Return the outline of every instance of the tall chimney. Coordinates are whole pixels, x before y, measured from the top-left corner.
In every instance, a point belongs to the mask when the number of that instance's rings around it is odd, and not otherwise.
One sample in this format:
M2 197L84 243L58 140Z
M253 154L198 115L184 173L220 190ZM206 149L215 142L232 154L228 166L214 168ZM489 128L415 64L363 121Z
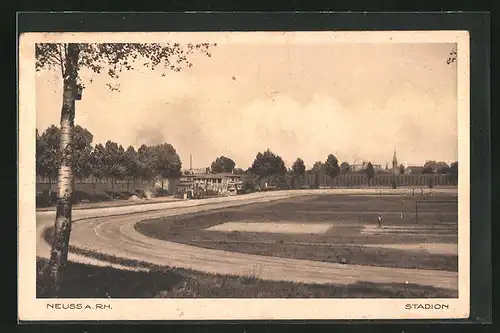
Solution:
M192 171L192 154L190 154L190 171Z

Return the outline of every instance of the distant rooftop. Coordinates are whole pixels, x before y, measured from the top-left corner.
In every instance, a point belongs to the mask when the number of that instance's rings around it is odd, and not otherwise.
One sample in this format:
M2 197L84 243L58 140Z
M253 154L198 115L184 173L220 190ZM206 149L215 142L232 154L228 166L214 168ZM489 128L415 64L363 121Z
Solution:
M183 173L188 172L196 174L199 174L206 173L206 169L208 168L195 168L191 169L184 169L180 171Z
M204 173L202 174L196 174L184 175L181 177L188 178L194 178L213 179L221 179L231 177L236 177L240 178L244 176L245 175L241 175L230 173L219 173L213 174L209 173L209 174Z
M239 175L231 173L217 173L215 174L205 174L195 175L195 177L200 178L219 178L236 177L240 177L243 175Z

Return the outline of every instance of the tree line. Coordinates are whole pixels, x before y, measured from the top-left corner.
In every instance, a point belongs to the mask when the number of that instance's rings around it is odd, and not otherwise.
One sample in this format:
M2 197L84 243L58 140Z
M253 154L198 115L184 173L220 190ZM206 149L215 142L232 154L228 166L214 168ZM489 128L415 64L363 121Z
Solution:
M74 154L72 162L72 168L75 179L86 179L92 177L95 192L95 183L106 179L111 180L112 192L114 192L114 183L118 180L127 180L128 182L145 181L149 182L159 177L166 179L180 176L182 164L178 154L172 144L164 143L150 146L143 144L136 150L132 145L126 149L121 145L110 140L103 144L99 143L93 145L93 133L82 127L77 125L74 130L72 142ZM36 130L36 175L49 179L49 185L53 179L57 178L62 156L59 148L61 131L57 126L52 125L41 134Z
M77 125L74 130L73 136L74 154L72 162L74 176L78 179L92 178L95 193L95 185L97 181L110 180L113 193L115 181L127 180L127 191L130 182L142 181L149 182L157 178L166 179L177 178L181 176L182 163L174 147L170 144L166 143L148 146L143 144L136 150L132 145L125 149L122 145L109 140L103 144L99 143L93 145L93 135L89 130ZM340 163L335 155L329 154L324 161L316 161L311 169L307 170L303 159L299 157L292 163L291 168L287 168L282 157L268 149L257 154L252 164L248 169L236 168L236 162L229 157L223 156L217 157L205 171L209 173L221 173L250 174L266 180L270 186L273 179L287 175L291 176L293 188L302 186L306 172L314 176L314 187L318 187L320 182L320 175L327 175L333 179L342 174L346 174L352 169L348 162ZM57 177L60 164L60 129L53 124L40 135L36 130L36 167L37 175L48 179L49 184ZM429 174L433 173L458 175L458 163L454 162L449 167L445 162L428 161L423 166L422 173ZM377 171L369 161L359 172L366 174L369 186ZM406 170L401 164L397 172L403 174ZM189 174L189 170L184 173Z
M259 152L256 156L251 167L246 170L239 168L235 168L235 163L231 158L224 156L218 157L206 171L211 173L226 172L240 174L250 174L258 177L262 179L266 179L270 185L273 179L283 177L287 175L291 177L292 181L292 187L300 187L307 173L313 175L314 179L313 187L319 187L320 179L320 175L324 174L334 179L340 175L344 175L352 171L351 165L345 161L339 164L339 161L334 154L329 154L324 161L316 161L311 169L307 170L303 159L299 157L294 161L290 168L287 169L281 156L274 153L268 149L263 152ZM458 162L454 162L450 165L444 162L428 161L421 168L420 174L448 174L450 178L456 180L458 177ZM366 175L369 187L377 172L371 162L363 163L363 167L359 170L354 172ZM406 170L405 166L401 164L396 171L398 174L405 174ZM386 164L386 168L383 172L392 172Z

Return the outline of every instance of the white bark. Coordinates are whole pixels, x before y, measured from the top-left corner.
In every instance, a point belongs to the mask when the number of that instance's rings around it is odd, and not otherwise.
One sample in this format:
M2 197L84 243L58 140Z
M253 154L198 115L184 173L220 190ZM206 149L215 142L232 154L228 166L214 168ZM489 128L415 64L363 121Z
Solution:
M60 125L61 129L60 143L61 161L58 176L58 181L56 214L49 266L49 270L53 291L57 294L60 287L61 273L61 269L66 265L67 261L71 228L71 202L73 191L73 174L72 170L73 150L72 144L75 112L75 97L78 69L77 65L79 53L78 44L68 44L65 62L65 72L63 76L63 96Z

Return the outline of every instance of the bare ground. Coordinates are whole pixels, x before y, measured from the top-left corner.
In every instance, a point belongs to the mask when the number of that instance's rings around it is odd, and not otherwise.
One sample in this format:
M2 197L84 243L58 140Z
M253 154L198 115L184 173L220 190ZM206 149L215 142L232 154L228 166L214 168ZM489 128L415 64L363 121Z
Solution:
M415 218L415 201L423 199L419 196L373 196L318 196L302 197L267 203L262 203L213 211L194 213L141 222L135 225L137 231L150 237L212 249L288 258L401 268L416 268L458 272L458 257L456 251L448 249L458 248L457 215L457 203L429 204L420 208L418 225ZM212 231L204 229L219 226L225 222L264 223L330 224L335 225L323 234L298 234L228 231ZM383 215L384 228L380 231L366 232L376 225L376 216L380 211ZM436 200L454 200L450 195L438 194L431 199ZM444 244L448 251L441 250L432 244Z

